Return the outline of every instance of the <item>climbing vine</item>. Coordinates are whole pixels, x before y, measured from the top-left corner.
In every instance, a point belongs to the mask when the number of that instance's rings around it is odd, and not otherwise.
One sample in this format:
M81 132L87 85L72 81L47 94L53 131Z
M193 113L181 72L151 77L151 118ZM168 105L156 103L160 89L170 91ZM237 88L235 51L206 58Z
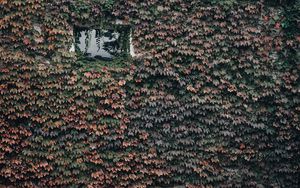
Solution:
M0 185L22 187L159 187L182 185L189 187L295 187L299 186L300 162L299 116L300 112L299 47L299 1L277 1L276 5L268 1L239 1L235 0L213 1L179 0L119 1L105 0L55 0L1 0L0 8ZM89 63L69 50L74 40L73 27L102 23L109 26L117 20L132 28L133 43L137 56L132 58L117 58L113 62L101 61Z

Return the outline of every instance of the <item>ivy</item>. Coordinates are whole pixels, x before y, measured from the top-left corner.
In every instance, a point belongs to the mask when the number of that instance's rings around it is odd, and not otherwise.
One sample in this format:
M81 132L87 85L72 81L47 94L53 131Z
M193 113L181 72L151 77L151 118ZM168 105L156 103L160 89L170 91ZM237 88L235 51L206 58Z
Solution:
M299 5L298 1L241 1L234 0L210 1L180 0L164 1L152 0L148 1L76 0L42 0L13 1L1 0L0 8L0 186L33 187L171 187L179 185L189 187L295 187L299 185L300 162L299 91ZM130 26L137 57L119 57L111 61L90 61L69 51L74 38L72 31L73 27L100 25L111 28L117 19ZM128 48L129 41L122 41Z

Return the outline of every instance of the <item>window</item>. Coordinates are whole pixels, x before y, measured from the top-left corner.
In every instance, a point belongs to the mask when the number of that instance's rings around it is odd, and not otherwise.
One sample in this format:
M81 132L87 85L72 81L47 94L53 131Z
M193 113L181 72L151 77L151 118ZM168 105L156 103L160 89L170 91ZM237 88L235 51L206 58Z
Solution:
M94 60L111 61L115 58L120 57L126 57L130 54L130 50L132 49L130 42L130 27L122 25L116 25L111 28L91 27L77 27L74 29L75 43L75 50L80 56L92 61Z

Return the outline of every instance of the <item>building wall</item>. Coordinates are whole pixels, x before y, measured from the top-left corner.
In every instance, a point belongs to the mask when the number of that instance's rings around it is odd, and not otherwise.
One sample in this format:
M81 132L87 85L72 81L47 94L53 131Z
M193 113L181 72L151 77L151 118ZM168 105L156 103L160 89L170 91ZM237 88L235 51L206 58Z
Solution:
M51 1L45 0L7 1L0 1L0 180L0 184L7 186L28 187L170 187L183 185L187 187L297 187L299 183L299 138L299 69L298 58L299 38L297 33L299 28L295 19L298 8L297 2L280 6L271 6L267 2L223 1L202 2L190 0L144 1ZM118 19L133 27L132 43L136 54L134 58L107 64L101 63L88 64L78 60L69 49L73 42L72 29L74 25L97 23L110 24Z

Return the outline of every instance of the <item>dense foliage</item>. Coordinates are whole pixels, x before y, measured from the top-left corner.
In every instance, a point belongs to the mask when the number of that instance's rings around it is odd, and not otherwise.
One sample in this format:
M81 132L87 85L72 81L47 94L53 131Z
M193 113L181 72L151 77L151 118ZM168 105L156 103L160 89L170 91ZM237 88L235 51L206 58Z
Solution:
M184 185L190 187L298 187L300 183L300 135L299 24L299 2L286 3L280 0L276 5L261 1L239 1L235 0L213 1L181 0L150 1L96 0L0 0L0 185L23 187L143 187ZM97 23L109 24L118 18L133 28L133 41L138 57L124 61L118 59L110 64L103 62L86 63L68 51L73 41L72 26Z

